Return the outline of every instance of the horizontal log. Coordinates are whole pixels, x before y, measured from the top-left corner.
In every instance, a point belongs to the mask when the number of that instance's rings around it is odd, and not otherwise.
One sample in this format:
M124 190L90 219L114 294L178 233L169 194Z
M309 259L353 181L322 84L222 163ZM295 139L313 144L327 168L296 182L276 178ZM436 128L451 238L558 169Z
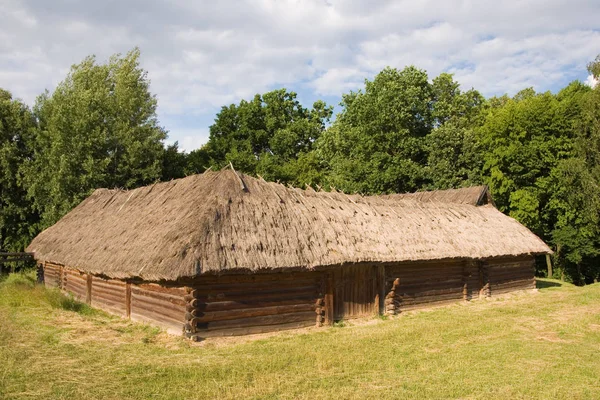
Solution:
M4 259L0 258L0 264L6 264L14 262L20 262L31 261L34 259L30 258L14 258Z
M492 281L490 284L491 287L497 286L495 287L501 286L517 284L522 283L533 283L534 281L534 277L530 277L523 279L519 279L509 280L501 282L496 282L495 285Z
M388 284L393 283L394 279L399 278L401 284L406 283L404 282L419 281L425 279L434 279L440 277L445 278L456 277L460 277L464 274L462 269L451 270L437 269L438 270L424 271L404 271L399 273L392 271L386 271L386 283Z
M494 276L490 277L489 281L493 284L494 283L501 283L507 281L524 280L529 279L533 279L535 274L531 273L527 273L529 274L519 274L503 276L502 277Z
M191 335L198 338L225 337L230 336L239 336L243 335L256 334L279 331L302 328L312 326L316 323L312 319L311 320L278 324L274 325L257 326L234 328L223 329L211 331L205 330L199 331Z
M124 287L122 290L110 288L100 287L92 285L92 294L96 296L110 297L114 297L118 298L122 297L124 299L126 295L126 291Z
M462 293L458 293L456 294L452 293L452 294L439 295L431 296L424 296L407 299L403 298L401 304L401 308L407 306L416 304L431 303L440 301L451 300L462 300Z
M504 267L516 266L523 265L535 265L535 262L533 258L528 258L530 259L522 259L516 260L518 259L506 260L499 260L495 261L493 260L489 260L486 264L489 268Z
M492 295L497 294L502 292L506 292L514 290L520 290L533 289L535 288L535 284L531 281L526 283L525 282L517 283L509 285L496 286L492 286L490 291Z
M91 297L91 301L111 302L117 304L123 304L123 308L124 306L125 308L126 296L113 296L105 294L99 294L99 293L92 290Z
M131 308L138 307L159 307L164 309L171 310L178 312L185 312L185 304L174 304L168 301L160 301L162 300L143 296L135 295L132 294L131 299Z
M313 278L309 279L288 280L282 281L252 282L237 282L218 284L197 285L192 288L202 293L213 293L243 291L257 291L270 290L274 288L279 288L283 289L285 288L307 286L316 287L320 286L320 282Z
M439 289L425 290L417 292L411 292L407 293L403 292L398 292L399 297L403 299L419 297L426 297L439 295L450 294L461 294L462 296L463 290L463 286L455 286L455 287Z
M454 299L446 300L435 301L435 302L418 303L403 305L397 311L408 311L428 308L432 308L446 306L459 303L461 301Z
M112 280L111 281L101 280L93 277L92 282L93 286L102 288L113 289L122 289L126 287L126 283L124 282Z
M191 292L192 296L197 298L208 297L241 296L250 294L257 295L265 295L277 293L286 293L308 291L318 292L320 288L319 286L312 284L307 284L305 283L301 285L279 286L277 284L262 288L259 290L253 287L245 286L222 290L213 290L208 287L200 287L196 288Z
M430 290L447 289L461 287L465 284L461 279L458 279L439 282L424 282L420 284L410 285L400 285L396 290L397 293L401 293L405 292L410 293L416 293Z
M514 273L523 272L533 273L536 269L532 266L528 266L526 267L518 267L508 268L498 267L490 268L489 271L490 274L510 274Z
M314 294L310 294L305 296L297 296L287 299L286 298L282 299L266 300L262 297L255 299L229 300L198 304L197 308L206 312L213 311L236 310L236 309L255 308L298 304L310 302L315 298Z
M192 279L193 280L181 280L188 286L195 286L216 283L227 283L250 282L277 282L289 280L298 280L309 277L319 280L325 274L320 271L307 271L305 272L286 272L280 273L258 274L225 275L209 276L204 276Z
M163 316L156 316L152 314L140 314L132 312L130 316L131 320L139 322L142 322L160 326L164 328L172 330L176 332L183 332L184 323L183 320L180 321L176 319L161 317Z
M69 280L67 281L63 281L65 287L82 288L87 290L87 285L85 281L81 282L82 281Z
M80 295L87 296L87 290L84 289L86 288L80 288L66 287L68 288L63 288L64 291L71 293Z
M300 290L291 290L283 292L276 292L267 294L261 293L257 294L252 292L246 293L239 293L235 295L212 296L208 296L198 299L205 303L230 301L243 302L273 301L307 298L314 300L319 297L319 293L313 289L302 289Z
M186 287L179 287L165 286L160 284L150 283L143 283L141 284L136 284L132 285L132 288L140 289L145 291L163 293L161 294L166 294L178 296L182 296L186 294Z
M423 270L445 268L460 268L466 265L464 260L456 261L432 261L426 262L422 262L406 263L406 264L386 266L386 271L409 270Z
M12 257L16 256L25 257L30 257L30 258L34 256L34 253L28 252L0 252L0 259L4 257Z
M200 323L248 318L273 315L296 313L306 311L310 311L314 317L315 309L314 304L308 303L303 304L284 305L256 308L251 308L236 310L205 312L198 315L197 321Z
M261 316L245 318L241 318L230 320L217 321L206 323L201 323L197 325L198 331L205 330L215 330L227 328L237 328L255 326L275 325L280 324L295 322L309 321L313 324L314 320L314 311L306 311L302 312L297 312L293 313Z
M87 287L84 283L84 285L82 285L78 283L69 282L63 287L67 290L77 290L87 292Z
M184 299L184 293L178 293L176 294L167 292L155 291L140 288L137 286L131 285L131 291L132 295L144 296L147 297L169 301L175 304L182 304L187 302Z

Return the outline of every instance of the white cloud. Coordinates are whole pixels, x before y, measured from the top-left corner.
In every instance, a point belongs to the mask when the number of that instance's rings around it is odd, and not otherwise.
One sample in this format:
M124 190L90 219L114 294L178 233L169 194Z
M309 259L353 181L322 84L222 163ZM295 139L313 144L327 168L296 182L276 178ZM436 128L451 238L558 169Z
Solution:
M100 2L65 0L0 0L0 85L30 103L46 88L51 89L64 77L69 67L92 52L102 61L117 52L125 52L137 45L142 49L142 64L149 72L153 92L158 95L160 121L210 121L220 106L281 86L302 92L302 97L335 96L362 87L365 78L370 78L386 65L400 68L411 64L424 69L433 77L443 71L453 72L464 87L475 87L487 95L515 92L529 85L541 90L558 87L575 78L586 79L585 66L600 50L600 33L597 28L600 3L586 0L526 0L511 4L495 1L458 0L442 2L431 0L392 0L378 1L308 0L210 1L108 0ZM191 123L169 126L171 138L188 150L205 140L207 126L195 126Z
M586 80L585 83L587 85L593 88L595 88L599 81L591 75L589 75Z
M167 144L172 144L176 141L178 142L178 148L183 151L189 152L196 149L200 148L203 144L207 142L209 134L208 129L189 129L183 128L179 129L177 128L170 132L171 137L167 140ZM172 136L176 136L178 140L174 140Z

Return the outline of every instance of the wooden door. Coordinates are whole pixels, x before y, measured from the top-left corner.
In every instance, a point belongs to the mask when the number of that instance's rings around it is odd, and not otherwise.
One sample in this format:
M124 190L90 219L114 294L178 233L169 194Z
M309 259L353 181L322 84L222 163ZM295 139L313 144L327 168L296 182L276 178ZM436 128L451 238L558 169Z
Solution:
M377 282L377 268L372 266L343 266L335 270L333 276L334 291L333 295L334 315L334 320L338 321L344 319L348 319L373 315L379 312L379 306Z

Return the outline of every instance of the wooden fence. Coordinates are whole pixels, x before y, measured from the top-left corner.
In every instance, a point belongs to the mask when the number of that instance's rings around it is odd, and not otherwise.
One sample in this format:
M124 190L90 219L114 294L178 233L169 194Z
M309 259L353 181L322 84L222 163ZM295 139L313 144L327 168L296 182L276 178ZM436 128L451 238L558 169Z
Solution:
M21 252L0 252L0 274L7 270L6 264L13 263L31 262L34 260L33 253Z

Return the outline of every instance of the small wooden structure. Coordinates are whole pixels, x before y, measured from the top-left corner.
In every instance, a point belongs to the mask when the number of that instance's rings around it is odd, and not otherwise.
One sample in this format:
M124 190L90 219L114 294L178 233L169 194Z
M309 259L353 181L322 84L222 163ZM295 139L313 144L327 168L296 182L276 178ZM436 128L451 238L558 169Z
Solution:
M521 224L497 211L486 187L406 195L366 196L295 189L225 170L202 174L128 191L99 189L52 227L39 234L28 248L40 264L46 285L63 289L89 304L132 319L149 322L195 339L217 336L246 334L326 324L339 320L381 314L395 314L408 309L491 296L509 291L535 288L534 255L552 253L544 243Z
M25 252L0 252L0 275L6 270L6 264L10 264L14 265L16 263L30 262L33 261L33 254Z

